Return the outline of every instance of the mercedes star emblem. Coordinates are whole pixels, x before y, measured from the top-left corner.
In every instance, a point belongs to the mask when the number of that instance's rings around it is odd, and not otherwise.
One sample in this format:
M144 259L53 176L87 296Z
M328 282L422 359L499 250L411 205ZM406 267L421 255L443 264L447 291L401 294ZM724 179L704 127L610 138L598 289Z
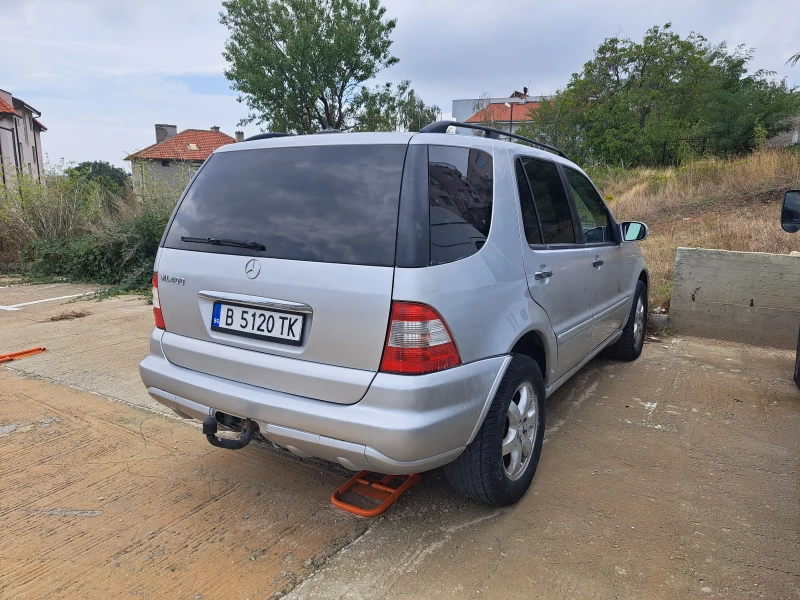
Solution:
M260 270L260 265L259 261L255 259L250 259L246 264L245 268L245 272L246 276L250 279L254 279L259 276Z

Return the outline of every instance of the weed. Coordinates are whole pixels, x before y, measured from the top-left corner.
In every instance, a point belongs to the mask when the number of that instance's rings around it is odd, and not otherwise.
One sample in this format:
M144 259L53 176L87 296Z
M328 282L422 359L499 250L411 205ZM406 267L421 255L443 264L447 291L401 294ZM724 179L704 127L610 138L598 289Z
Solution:
M65 311L50 317L46 320L55 322L60 321L71 320L85 317L90 315L92 313L85 309L76 309L78 310Z

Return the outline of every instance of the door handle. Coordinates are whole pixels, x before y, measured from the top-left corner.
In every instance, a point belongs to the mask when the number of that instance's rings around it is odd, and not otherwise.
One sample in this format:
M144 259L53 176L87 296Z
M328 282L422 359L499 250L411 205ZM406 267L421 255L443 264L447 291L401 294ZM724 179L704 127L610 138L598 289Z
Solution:
M602 259L596 258L598 259L593 260L592 265L594 267L599 267L604 264L604 261Z
M552 270L547 269L549 270L545 270L534 272L534 276L536 280L543 280L549 278L553 276L553 274Z

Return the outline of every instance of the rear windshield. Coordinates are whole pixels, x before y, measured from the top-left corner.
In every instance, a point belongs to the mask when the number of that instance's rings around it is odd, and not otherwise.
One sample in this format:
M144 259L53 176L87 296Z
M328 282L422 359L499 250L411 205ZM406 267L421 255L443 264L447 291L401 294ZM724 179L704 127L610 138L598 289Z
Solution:
M401 179L406 145L343 145L261 149L218 153L212 156L197 176L178 209L165 240L165 247L203 252L250 255L283 259L367 265L393 266ZM264 245L265 251L181 241L183 237L254 241Z

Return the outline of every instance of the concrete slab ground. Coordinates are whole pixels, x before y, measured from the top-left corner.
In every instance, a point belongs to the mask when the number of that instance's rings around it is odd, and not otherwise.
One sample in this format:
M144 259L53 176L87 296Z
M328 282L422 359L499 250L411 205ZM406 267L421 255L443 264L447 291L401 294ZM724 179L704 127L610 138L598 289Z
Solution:
M688 337L649 343L635 364L595 359L548 401L548 432L539 469L530 492L516 506L497 510L466 501L449 489L440 470L430 473L384 517L367 521L338 512L329 505L329 494L345 477L335 467L300 461L255 444L237 453L209 447L193 426L111 401L117 399L147 407L135 367L145 352L152 318L146 302L125 297L112 302L40 303L9 315L0 310L0 352L42 344L52 349L0 369L0 598L102 598L126 596L157 598L259 598L287 593L290 598L800 598L800 516L797 468L800 435L800 391L792 384L793 353ZM68 321L47 321L48 317L77 306L93 314ZM52 382L95 392L89 395Z
M368 525L329 506L330 490L345 481L343 476L252 446L234 454L211 447L194 428L156 414L135 409L45 381L26 379L11 371L0 370L0 599L220 598L266 598L291 586Z
M536 477L527 495L514 507L494 510L461 500L449 490L440 472L428 475L412 501L407 501L288 596L294 600L370 598L490 598L499 600L525 598L797 598L800 594L800 545L797 464L800 435L800 392L791 384L792 353L696 339L646 345L643 355L633 364L596 359L548 401L548 433Z
M153 327L152 308L145 299L137 296L121 296L100 301L84 298L40 302L48 299L97 291L97 286L58 283L54 284L0 287L0 306L37 302L23 306L17 311L0 311L0 354L37 346L46 346L47 352L19 361L8 363L7 368L35 377L44 377L57 383L99 394L118 401L169 415L174 414L150 398L142 385L138 372L138 363L148 353L149 335ZM77 312L86 313L83 317L53 321L49 319Z

